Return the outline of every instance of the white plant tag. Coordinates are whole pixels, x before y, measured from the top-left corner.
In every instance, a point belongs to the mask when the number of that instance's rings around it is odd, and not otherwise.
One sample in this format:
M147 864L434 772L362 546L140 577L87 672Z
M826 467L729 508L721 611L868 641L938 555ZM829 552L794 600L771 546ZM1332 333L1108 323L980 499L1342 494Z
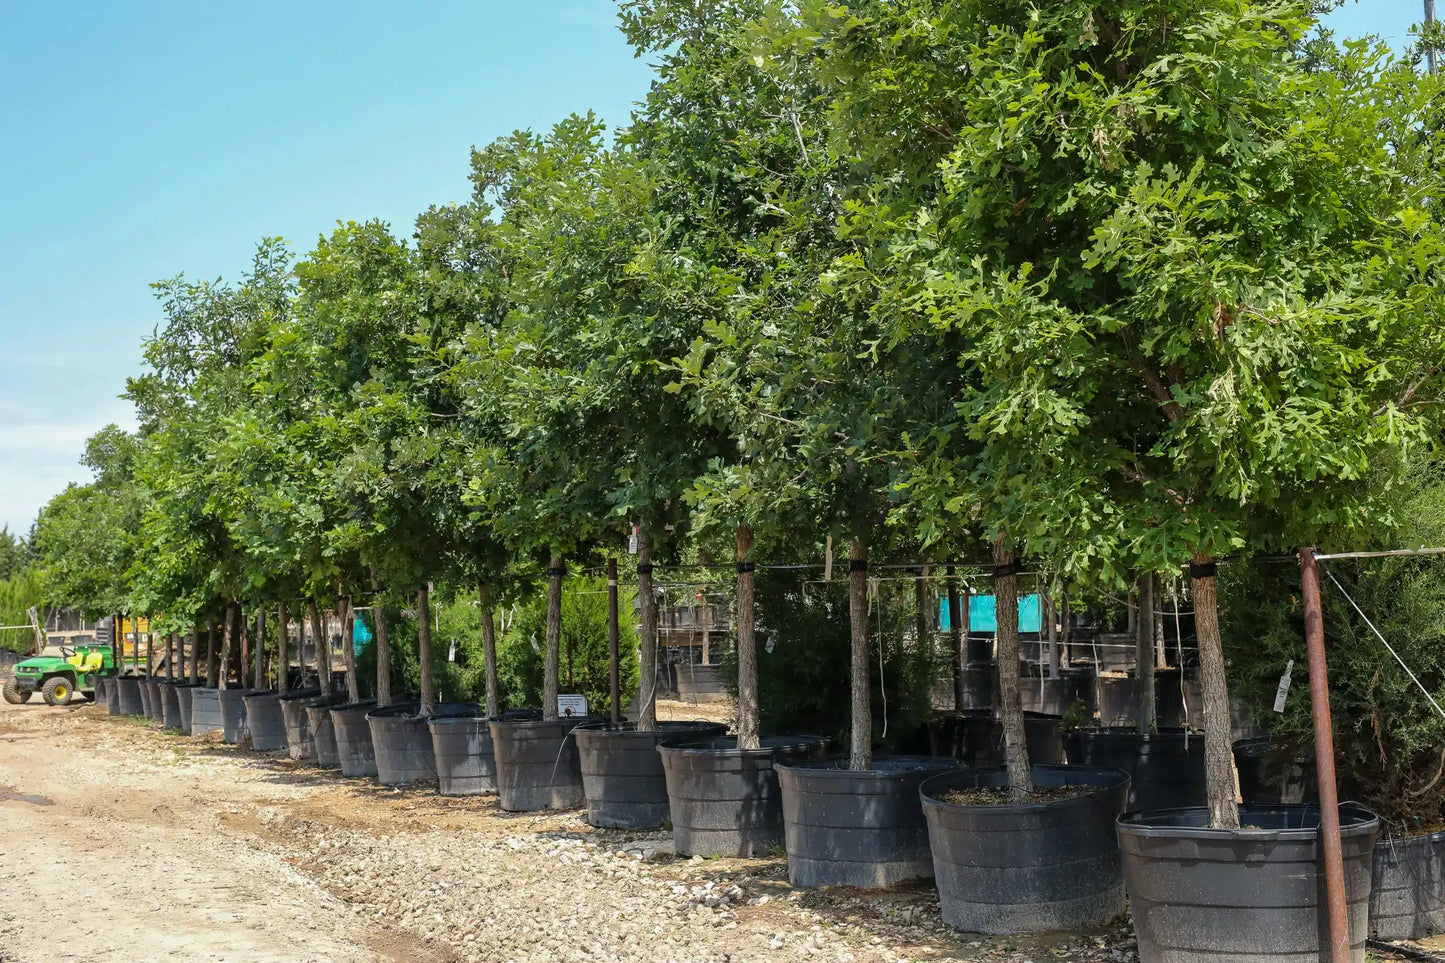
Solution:
M1291 677L1294 660L1290 659L1286 669L1281 677L1274 702L1273 711L1277 714L1284 714L1286 700L1292 681Z
M455 639L452 639L450 645L448 659L449 663L455 663L456 659L456 654L457 644Z
M773 637L770 636L764 646L766 653L772 654L774 650L775 644Z
M635 526L629 538L629 553L633 555L637 555L639 550L639 530Z

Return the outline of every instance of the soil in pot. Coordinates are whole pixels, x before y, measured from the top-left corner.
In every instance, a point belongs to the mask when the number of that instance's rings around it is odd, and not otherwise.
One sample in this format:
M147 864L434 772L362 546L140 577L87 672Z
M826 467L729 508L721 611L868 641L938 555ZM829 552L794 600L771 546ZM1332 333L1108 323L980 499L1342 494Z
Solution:
M1320 813L1316 806L1240 807L1241 830L1208 830L1208 808L1200 807L1128 814L1118 821L1118 835L1141 963L1249 963L1253 961L1313 962L1328 956L1328 924L1322 908L1324 887L1319 838ZM1374 848L1380 822L1371 812L1348 803L1340 807L1345 883L1353 961L1364 963Z
M374 700L332 706L329 711L336 748L337 762L343 775L349 777L375 777L377 770L370 728L365 716L377 706Z
M850 771L846 759L830 759L793 765L775 764L781 795L790 885L797 886L845 885L863 888L887 887L933 875L933 863L918 788L926 778L957 768L952 758L920 756L875 756L870 771Z
M548 721L538 720L495 720L490 723L496 769L496 779L500 807L506 811L525 811L578 808L584 804L579 755L572 731L578 725L600 721L594 717L576 717Z
M1071 765L1124 770L1131 778L1128 806L1129 811L1166 809L1204 804L1205 795L1204 735L1180 729L1164 729L1144 734L1132 727L1099 727L1073 730L1064 734L1065 753Z
M310 729L316 764L319 768L335 768L339 766L339 759L334 727L330 714L333 707L346 704L346 695L331 694L318 697L305 702L305 711Z
M177 689L177 685L170 683L162 683L159 688L159 692L162 709L162 720L165 728L174 729L182 729L183 725Z
M1370 934L1372 938L1389 941L1418 940L1445 933L1445 831L1426 835L1380 839L1375 846L1370 903Z
M119 715L144 715L144 704L141 693L141 680L136 677L122 677L117 680Z
M178 683L175 687L181 723L180 727L186 734L192 734L193 706L194 691L200 686L189 683Z
M657 730L638 730L635 724L602 722L577 727L573 732L578 748L588 824L599 827L640 829L655 827L670 819L665 772L656 747L665 739L697 739L725 735L727 727L716 722L660 722Z
M495 754L490 725L491 721L541 721L540 710L512 710L493 717L484 716L478 706L472 711L429 720L439 793L444 796L471 796L497 793Z
M383 785L401 786L436 780L436 765L428 717L420 715L420 703L410 702L375 709L365 717L370 728L378 782ZM445 703L435 705L433 717L445 717L453 713L474 712L478 707L472 703Z
M663 761L676 851L685 855L750 857L767 855L780 851L784 837L781 796L774 764L795 764L815 759L821 754L827 741L817 735L763 737L759 750L739 750L735 736L692 741L663 741L658 749Z
M279 697L282 715L286 730L286 744L289 758L296 760L306 760L315 758L315 749L312 740L311 728L306 709L307 702L319 697L321 693L319 687L300 690L292 690Z
M223 741L229 744L238 744L247 732L246 708L244 697L255 690L238 688L218 689L223 727Z
M198 686L192 690L191 699L192 703L191 734L197 736L223 731L224 725L220 704L220 690L209 687Z
M285 721L278 694L270 690L248 690L243 696L247 729L250 733L252 749L259 752L270 752L287 748L287 735Z
M1233 745L1233 753L1242 801L1248 805L1316 804L1318 800L1316 772L1313 760L1299 758L1298 754L1285 747L1273 744L1269 735L1236 741Z
M1005 767L964 770L931 777L919 787L926 820L944 923L962 931L1007 934L1081 929L1103 924L1124 911L1124 898L1119 851L1112 827L1127 800L1129 779L1124 771L1092 767L1041 765L1032 767L1033 784L1041 790L1086 787L1088 791L1043 801L960 805L944 801L961 791L1007 787Z

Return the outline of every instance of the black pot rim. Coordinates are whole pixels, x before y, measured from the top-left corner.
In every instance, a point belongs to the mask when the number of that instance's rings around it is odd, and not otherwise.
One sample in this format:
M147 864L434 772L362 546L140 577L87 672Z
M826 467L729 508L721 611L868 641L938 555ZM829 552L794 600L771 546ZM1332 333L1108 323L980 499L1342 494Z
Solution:
M1030 768L1035 770L1043 768L1081 773L1111 775L1115 777L1110 783L1092 787L1090 792L1064 799L1037 802L1005 803L986 805L949 803L933 794L938 788L935 784L966 772L1007 772L1007 766L964 767L930 777L919 786L919 795L925 809L931 807L946 811L978 813L1031 813L1054 812L1086 806L1095 796L1110 792L1129 782L1130 775L1122 770L1104 767L1049 764L1036 764Z
M1208 807L1196 806L1122 813L1117 820L1118 833L1133 837L1156 838L1237 839L1248 841L1298 840L1307 841L1317 839L1320 826L1280 829L1241 828L1236 830L1208 828ZM1364 836L1378 831L1379 817L1360 804L1346 802L1339 805L1342 838ZM1320 806L1312 804L1281 804L1277 805L1240 805L1241 820L1252 812L1287 810L1297 812L1319 811ZM1150 825L1154 821L1186 814L1204 816L1205 826Z
M932 775L944 774L964 767L951 757L900 754L896 755L879 754L872 757L875 765L881 761L893 761L905 764L893 768L883 769L854 770L847 768L847 756L834 756L823 759L789 763L777 763L774 768L778 771L806 773L806 778L820 780L872 780L880 782L921 773L928 773Z
M330 709L348 704L345 702L346 696L338 694L325 694L313 697L305 703L305 708L310 709Z
M429 716L421 716L419 701L407 701L376 708L367 714L367 719L393 719L410 717L410 721L428 721L432 719L450 717L456 712L462 712L473 706L473 703L436 703L433 707L433 714Z
M1079 734L1112 739L1150 741L1184 741L1185 739L1202 741L1204 737L1202 730L1192 730L1181 727L1165 727L1146 732L1140 732L1136 726L1084 726L1069 730L1065 735Z
M828 742L826 737L814 735L797 735L793 736L767 736L760 739L761 746L757 749L743 750L736 748L713 747L710 743L720 740L731 740L736 744L737 736L722 736L709 739L694 739L684 736L674 740L664 740L657 748L665 754L727 758L758 758L771 757L778 751L813 749ZM771 739L772 745L767 744Z
M585 717L561 717L552 720L534 719L509 719L501 718L489 720L490 725L513 729L538 729L555 726L566 725L568 731L588 722L598 721L598 717L592 716Z
M260 699L269 696L279 699L278 694L273 690L247 690L242 693L243 700Z
M432 727L464 724L469 723L489 726L493 721L524 720L535 720L539 710L507 710L489 717L481 706L475 703L451 704L470 707L465 711L449 712L445 715L433 716L428 720Z
M652 736L674 734L678 736L684 736L694 733L705 733L719 728L717 735L725 735L727 727L724 723L715 723L704 720L673 720L659 721L658 728L643 730L638 728L638 723L624 720L614 724L609 720L585 723L576 728L593 733L622 736L632 735L645 736ZM669 729L664 726L674 727Z
M365 714L376 708L376 700L360 700L362 701L344 703L328 707L332 712L359 713Z

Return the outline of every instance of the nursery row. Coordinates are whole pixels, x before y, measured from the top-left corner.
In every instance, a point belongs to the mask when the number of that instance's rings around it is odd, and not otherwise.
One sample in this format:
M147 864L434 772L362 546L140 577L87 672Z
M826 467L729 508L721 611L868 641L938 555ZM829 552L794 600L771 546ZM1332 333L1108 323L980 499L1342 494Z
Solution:
M114 715L142 715L192 736L220 733L222 739L391 786L433 783L446 796L494 795L505 812L582 808L592 826L636 830L670 825L678 854L745 857L787 852L789 882L796 886L886 887L921 879L936 879L944 922L959 930L1001 934L1079 929L1102 924L1123 912L1127 892L1143 960L1317 959L1326 934L1319 905L1319 810L1307 800L1313 791L1309 763L1272 754L1268 737L1242 740L1234 746L1246 829L1224 832L1207 828L1203 744L1196 732L1105 727L1062 730L1059 716L1027 714L1034 792L1021 803L1008 796L1000 725L984 710L941 716L932 727L936 756L878 756L867 772L827 755L827 739L810 735L764 737L760 749L741 751L722 723L662 722L654 731L589 717L544 720L532 709L489 717L474 703L442 704L427 718L410 702L383 707L309 689L285 694L126 677L104 681L96 698ZM1362 961L1366 938L1419 938L1445 926L1440 897L1445 832L1403 844L1377 840L1379 820L1365 808L1347 803L1340 808L1353 949Z

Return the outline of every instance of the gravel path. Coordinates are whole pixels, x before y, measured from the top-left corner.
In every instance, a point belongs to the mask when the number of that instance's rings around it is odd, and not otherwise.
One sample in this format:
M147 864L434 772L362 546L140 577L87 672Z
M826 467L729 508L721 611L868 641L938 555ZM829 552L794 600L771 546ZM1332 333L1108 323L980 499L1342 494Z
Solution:
M522 815L500 813L493 800L446 800L424 789L396 791L233 747L162 733L138 721L109 718L97 707L66 710L2 706L0 724L0 960L33 962L138 960L315 961L636 961L692 963L811 960L834 961L1133 961L1132 941L1125 926L1094 933L999 940L954 933L941 925L932 887L890 892L795 890L787 885L785 860L706 860L674 857L667 834L593 830L575 812Z

